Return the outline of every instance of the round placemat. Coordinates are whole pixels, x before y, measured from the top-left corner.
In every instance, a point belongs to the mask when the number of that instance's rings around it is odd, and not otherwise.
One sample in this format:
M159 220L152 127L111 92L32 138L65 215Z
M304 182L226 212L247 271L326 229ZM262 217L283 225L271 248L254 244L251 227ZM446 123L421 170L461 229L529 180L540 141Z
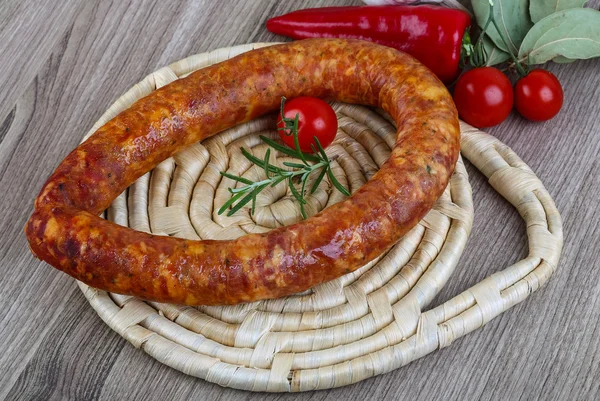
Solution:
M562 222L551 198L533 172L507 147L494 138L462 123L462 153L489 178L490 184L518 209L527 224L530 253L525 259L497 273L445 303L430 310L426 308L452 274L468 238L473 218L471 191L463 161L459 160L450 184L429 214L387 253L354 272L290 297L225 307L191 307L143 301L133 297L104 292L78 283L93 308L112 329L159 361L186 373L224 386L255 391L301 391L332 388L349 384L389 371L451 343L527 297L546 281L558 263L562 244ZM137 230L192 239L230 239L297 222L301 217L299 207L284 184L264 191L257 197L255 214L245 207L230 217L216 213L230 195L227 189L236 183L219 175L222 170L257 181L264 173L241 156L241 146L263 158L267 149L258 136L263 135L278 140L274 114L235 127L182 151L142 177L115 200L106 215L108 219ZM393 122L384 112L355 105L332 103L340 123L335 142L325 150L334 161L333 172L341 183L354 192L367 181L387 159L396 136ZM140 98L190 72L267 44L253 44L221 49L187 58L149 75L114 103L85 137ZM314 194L307 196L306 214L312 215L345 197L325 179ZM270 162L281 165L288 157L273 151Z

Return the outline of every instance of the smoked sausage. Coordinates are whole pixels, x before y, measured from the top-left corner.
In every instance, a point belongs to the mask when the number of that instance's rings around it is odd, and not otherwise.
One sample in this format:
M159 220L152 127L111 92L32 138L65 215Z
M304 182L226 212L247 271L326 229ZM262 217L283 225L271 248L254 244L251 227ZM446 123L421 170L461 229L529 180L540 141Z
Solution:
M234 304L290 295L353 271L385 252L428 212L447 185L458 157L460 132L456 109L448 90L428 69L411 57L396 50L364 41L336 39L311 39L253 50L218 64L202 69L159 89L137 102L104 125L65 158L43 186L25 230L33 254L56 268L89 285L100 289L156 301L192 305ZM252 234L228 241L203 240L197 241L147 234L114 224L98 217L123 190L159 163L185 147L235 125L277 109L282 97L310 96L381 107L393 116L398 128L397 140L389 159L373 177L350 197L301 222L262 234Z

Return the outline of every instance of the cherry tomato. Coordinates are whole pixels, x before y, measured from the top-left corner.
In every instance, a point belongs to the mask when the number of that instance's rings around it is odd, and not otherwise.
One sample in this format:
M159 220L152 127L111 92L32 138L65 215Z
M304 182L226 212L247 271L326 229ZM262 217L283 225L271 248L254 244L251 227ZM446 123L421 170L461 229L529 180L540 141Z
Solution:
M336 114L329 104L320 99L312 97L299 97L286 101L284 108L284 114L286 118L294 119L297 113L299 118L298 131L298 137L300 148L304 153L312 153L311 144L317 147L314 137L317 137L322 147L324 148L331 144L336 136L338 125ZM284 143L291 148L296 148L294 141L294 136L290 130L283 130L279 129L279 133ZM278 128L283 128L285 127L282 117L280 112L278 119Z
M472 69L461 75L456 84L453 97L459 114L462 119L469 124L479 128L490 127L498 124L505 120L510 113L513 106L513 89L510 81L502 72L497 69L490 67L481 67Z
M561 108L563 103L563 90L561 85L555 75L548 71L541 69L534 69L518 81L515 87L515 106L518 112L524 117L532 121L543 121L548 120L555 116Z

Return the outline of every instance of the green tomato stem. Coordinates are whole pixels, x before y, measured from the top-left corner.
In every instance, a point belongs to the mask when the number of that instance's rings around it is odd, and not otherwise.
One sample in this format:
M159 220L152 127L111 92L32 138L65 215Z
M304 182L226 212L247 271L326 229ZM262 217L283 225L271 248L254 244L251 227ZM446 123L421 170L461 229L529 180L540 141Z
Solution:
M500 29L497 24L495 20L493 20L493 24L497 31L498 31L501 38L508 50L508 52L511 58L515 64L517 70L520 76L523 77L527 75L527 73L523 67L510 49L507 43L502 34L500 34Z
M494 17L494 2L491 0L489 1L490 7L490 12L488 20L481 35L482 37L490 24L490 21L496 29L511 58L515 64L517 71L522 78L528 74L513 53L509 45L501 32L501 30L496 21Z

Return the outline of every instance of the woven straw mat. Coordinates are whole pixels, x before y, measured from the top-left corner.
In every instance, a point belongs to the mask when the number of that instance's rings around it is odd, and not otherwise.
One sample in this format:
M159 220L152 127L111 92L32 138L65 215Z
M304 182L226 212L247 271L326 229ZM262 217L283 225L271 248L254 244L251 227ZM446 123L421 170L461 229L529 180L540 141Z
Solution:
M433 309L426 308L449 278L463 250L472 225L473 207L467 173L461 159L445 193L426 217L385 255L352 273L290 297L226 307L193 307L147 302L132 297L106 293L79 283L81 289L96 312L113 330L157 360L183 372L223 386L255 391L305 391L343 386L390 371L448 345L524 299L544 284L557 266L562 246L562 221L553 201L538 178L518 156L495 138L462 123L462 153L489 179L490 185L516 207L526 223L530 255ZM242 146L263 158L267 147L258 139L260 134L278 139L273 116L267 116L228 130L182 151L139 179L113 203L106 216L112 221L142 231L193 239L232 239L248 233L259 233L300 220L299 207L284 184L264 190L257 198L255 215L244 208L230 218L215 211L231 196L226 189L236 183L219 175L220 170L259 180L263 171L251 165L239 152ZM387 114L361 106L333 103L340 124L335 142L326 151L335 160L333 170L339 181L353 192L366 182L386 160L395 141L395 129ZM237 46L192 56L152 73L116 101L89 132L88 136L136 100L190 72L270 43ZM309 216L345 198L325 179L314 194L307 197ZM289 158L272 152L270 162L280 164Z

